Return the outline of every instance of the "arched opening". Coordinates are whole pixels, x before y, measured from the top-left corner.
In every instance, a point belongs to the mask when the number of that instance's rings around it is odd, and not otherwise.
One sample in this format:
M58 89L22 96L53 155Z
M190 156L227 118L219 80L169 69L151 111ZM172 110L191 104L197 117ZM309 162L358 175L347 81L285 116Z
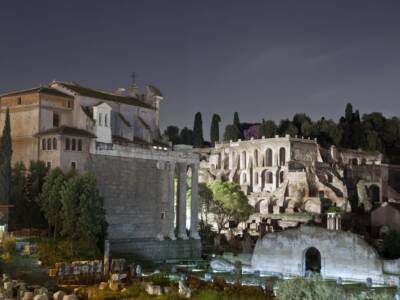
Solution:
M52 140L49 138L47 141L47 150L51 150L52 148Z
M255 185L258 185L259 183L259 175L256 171L254 174L254 181Z
M272 166L272 157L273 157L272 153L272 149L268 149L266 150L265 165L266 167L271 166Z
M254 152L254 166L257 167L259 166L259 162L258 155L259 157L258 152L257 148Z
M369 187L369 196L373 204L374 203L379 203L380 201L380 187L374 184Z
M272 184L273 182L273 176L272 172L267 172L266 175L266 183L268 184Z
M321 271L321 255L318 249L317 249L313 247L309 247L305 253L305 272L310 271L314 273L320 273Z
M362 165L366 165L367 163L366 159L364 157L361 162Z
M242 179L241 183L242 185L247 183L247 177L245 176L247 176L246 172L243 172L242 175Z
M246 153L244 150L241 155L241 169L246 169L246 159L247 161Z
M53 150L57 150L57 139L55 138L53 138Z
M282 170L279 175L279 181L280 179L279 183L282 184L284 180L284 173Z
M280 147L279 154L279 165L281 166L285 165L286 161L286 149L282 147L281 149Z
M351 158L351 165L356 166L358 165L358 161L357 158L353 158L352 160Z

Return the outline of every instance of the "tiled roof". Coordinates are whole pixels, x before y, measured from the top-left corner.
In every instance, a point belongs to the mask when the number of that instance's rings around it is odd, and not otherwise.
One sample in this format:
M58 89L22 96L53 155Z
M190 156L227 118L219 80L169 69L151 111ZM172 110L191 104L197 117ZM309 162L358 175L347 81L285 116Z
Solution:
M73 127L66 126L62 126L53 128L37 133L36 136L39 135L57 134L75 136L79 136L92 138L96 138L96 135L95 135L88 131L81 129Z
M42 93L59 96L67 97L73 99L74 97L68 94L62 92L56 89L46 86L43 86L39 87L23 90L0 95L0 97L11 96L25 94L39 92L37 93Z
M115 102L127 104L131 105L150 109L154 109L153 107L135 97L119 95L114 94L102 91L81 86L75 83L71 83L57 82L57 83L74 92L81 95L93 98L101 99Z

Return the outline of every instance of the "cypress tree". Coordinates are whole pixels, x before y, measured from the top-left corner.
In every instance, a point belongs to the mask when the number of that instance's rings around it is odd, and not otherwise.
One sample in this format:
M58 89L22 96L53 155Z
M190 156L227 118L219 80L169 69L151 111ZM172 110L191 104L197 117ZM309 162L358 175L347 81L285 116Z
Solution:
M233 125L235 125L239 130L240 128L240 122L238 114L238 112L235 112L234 114Z
M195 116L194 122L193 133L193 146L196 148L201 148L203 145L204 141L203 136L202 117L200 112L197 112Z
M0 193L1 197L0 201L7 204L10 203L11 181L12 170L11 167L12 150L11 137L11 128L9 111L8 106L6 112L5 124L4 126L0 144Z
M218 114L214 114L212 118L211 126L210 131L210 137L212 145L215 145L215 142L218 142L220 138L219 129L219 124L221 121L221 119L219 115Z

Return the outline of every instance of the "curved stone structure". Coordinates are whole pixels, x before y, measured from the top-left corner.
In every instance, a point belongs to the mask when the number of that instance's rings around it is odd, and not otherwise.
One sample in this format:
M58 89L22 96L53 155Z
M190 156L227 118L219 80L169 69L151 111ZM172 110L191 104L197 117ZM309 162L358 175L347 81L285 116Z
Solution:
M341 231L331 231L320 227L302 226L299 228L287 230L283 232L267 234L263 239L258 240L254 252L252 259L252 268L257 271L271 273L281 273L284 275L293 275L304 276L307 268L306 254L309 249L319 252L316 264L319 264L320 272L322 277L335 279L340 277L345 280L360 281L365 282L367 278L371 278L374 283L384 283L383 264L376 251L362 239L353 233Z

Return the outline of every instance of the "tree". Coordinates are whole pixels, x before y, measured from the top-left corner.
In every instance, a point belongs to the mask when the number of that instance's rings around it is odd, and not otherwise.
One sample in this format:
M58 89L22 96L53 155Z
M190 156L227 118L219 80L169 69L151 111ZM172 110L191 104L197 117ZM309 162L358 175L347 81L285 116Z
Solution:
M105 211L103 207L103 199L98 192L94 175L87 173L85 175L79 176L72 176L65 183L61 192L62 216L62 229L61 233L68 242L72 253L84 250L92 257L98 254L100 244L104 241L107 224L105 218Z
M227 125L225 129L224 136L224 141L228 141L232 140L233 141L237 141L240 137L240 130L234 125Z
M195 115L193 130L193 145L195 148L199 148L203 147L204 140L203 136L203 132L202 117L200 112L197 112Z
M185 127L181 130L180 137L180 141L182 144L189 145L193 145L193 131L189 129L186 127Z
M39 195L38 200L39 205L49 225L49 229L53 229L53 235L54 239L55 239L61 226L61 217L62 219L61 211L62 207L61 198L61 192L64 186L65 180L65 176L59 168L56 168L51 170L45 178L41 194Z
M27 202L29 208L27 214L29 228L44 228L49 227L41 211L37 201L40 194L42 190L43 183L48 171L48 169L43 161L31 161L30 164L27 179Z
M198 187L199 189L200 210L201 214L201 220L206 224L204 225L208 225L208 217L211 211L211 207L213 198L213 194L211 189L210 189L206 183L199 183Z
M249 140L253 138L254 139L258 139L259 137L259 129L260 125L253 125L246 129L244 131L244 138L245 140Z
M311 118L304 113L298 113L293 116L292 123L297 129L297 132L302 135L305 136L311 136L310 134L306 134L306 133L302 131L302 127L306 124L310 125L311 126L313 122L312 122Z
M350 123L353 121L353 108L351 103L347 103L345 110L345 120Z
M241 222L247 220L250 215L252 211L252 207L248 204L248 200L245 194L243 193L238 184L231 182L213 181L209 186L213 194L213 200L212 211L215 217L218 229L219 234L229 221Z
M7 107L6 113L5 122L2 135L0 142L0 193L1 197L0 201L6 204L10 203L10 201L12 170L11 166L12 152L11 129L9 108Z
M217 141L218 143L220 139L219 128L219 124L221 121L221 119L219 115L217 114L213 114L212 119L210 131L210 137L212 145L214 146Z
M240 121L239 117L238 112L235 112L234 115L233 121L233 125L235 125L239 130L240 128Z
M26 228L28 224L27 223L26 213L27 213L29 208L26 190L26 184L27 186L26 177L26 173L27 171L23 163L17 162L14 166L12 170L11 199L10 203L14 206L10 209L10 213L9 224L11 229L15 229Z
M180 143L179 128L175 126L168 126L166 130L164 132L164 136L165 134L168 138L170 142L172 142L173 145L178 144Z
M263 118L262 123L259 128L259 136L261 137L263 136L267 138L272 138L276 135L277 131L277 127L274 121L270 120L265 121Z

